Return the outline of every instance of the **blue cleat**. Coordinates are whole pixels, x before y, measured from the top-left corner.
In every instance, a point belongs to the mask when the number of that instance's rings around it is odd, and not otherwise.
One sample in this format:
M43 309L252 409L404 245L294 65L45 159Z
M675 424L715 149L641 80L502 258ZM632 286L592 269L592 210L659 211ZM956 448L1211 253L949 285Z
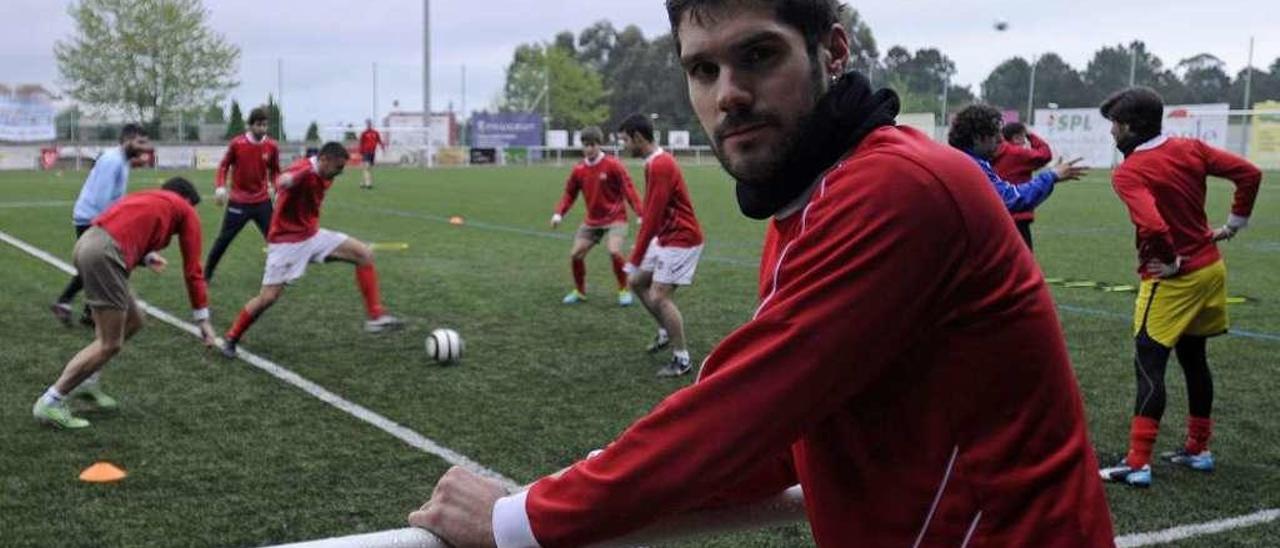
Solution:
M1133 468L1128 465L1125 460L1121 460L1117 465L1099 470L1099 475L1103 481L1107 482L1122 483L1134 487L1145 488L1150 487L1152 480L1151 468L1148 464L1140 468Z
M628 290L624 289L619 291L618 298L618 302L619 306L624 307L631 306L634 302L632 293Z
M1191 454L1185 448L1181 448L1176 451L1163 453L1161 458L1171 463L1185 467L1195 471L1206 472L1213 472L1215 467L1214 459L1210 451L1206 450L1197 454Z

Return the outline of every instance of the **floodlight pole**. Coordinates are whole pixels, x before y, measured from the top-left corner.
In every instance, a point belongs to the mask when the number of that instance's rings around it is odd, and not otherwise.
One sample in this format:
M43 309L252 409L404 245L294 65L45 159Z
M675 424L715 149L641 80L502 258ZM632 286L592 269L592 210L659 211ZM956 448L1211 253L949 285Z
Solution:
M1246 67L1246 74L1245 85L1242 109L1247 110L1252 110L1251 99L1251 90L1253 70L1252 66L1254 51L1254 37L1251 36L1249 42L1248 59ZM1247 156L1249 148L1249 130L1251 119L1247 114L1244 122L1245 136L1243 140L1243 148L1242 153Z
M1130 45L1131 55L1131 64L1129 78L1129 87L1134 87L1136 84L1137 51L1136 45L1136 41Z
M1035 80L1039 56L1038 54L1031 57L1029 84L1027 107L1027 119L1028 123L1033 122L1033 115L1035 87Z
M423 124L425 135L424 141L425 149L424 167L432 167L431 134L431 99L430 76L430 17L429 0L423 0Z
M377 93L378 82L377 75L378 77L377 63L373 61L372 66L372 113L371 118L374 122L378 126L378 91Z

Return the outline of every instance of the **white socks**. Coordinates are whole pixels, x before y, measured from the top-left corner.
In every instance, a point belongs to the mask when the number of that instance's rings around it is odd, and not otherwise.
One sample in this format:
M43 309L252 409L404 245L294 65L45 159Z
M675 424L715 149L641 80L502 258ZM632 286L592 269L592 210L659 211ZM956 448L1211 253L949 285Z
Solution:
M40 398L40 402L46 405L59 405L65 396L59 392L57 390L54 386L50 386Z
M673 353L674 357L684 362L688 362L690 359L689 351L685 350L674 350Z

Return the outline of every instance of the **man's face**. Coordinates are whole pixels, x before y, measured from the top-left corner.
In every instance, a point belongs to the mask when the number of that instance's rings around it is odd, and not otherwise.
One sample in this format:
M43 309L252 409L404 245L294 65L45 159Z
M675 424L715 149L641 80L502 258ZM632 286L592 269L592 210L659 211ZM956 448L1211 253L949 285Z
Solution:
M583 142L583 153L585 158L595 158L600 152L601 148L598 143L590 142L591 143Z
M979 136L974 138L973 153L978 156L985 159L992 159L998 149L1001 139L999 133L986 136Z
M1111 127L1110 132L1116 143L1118 143L1130 134L1128 124L1121 123L1113 121Z
M259 120L250 125L250 131L256 139L260 139L266 135L269 127L267 121L263 120Z
M321 155L317 163L317 173L324 179L331 180L335 178L343 172L348 159L345 157L329 157Z
M124 148L127 158L134 159L139 157L153 148L148 137L144 135L137 135L129 139L124 140L122 144Z
M633 157L639 157L643 156L643 143L630 135L625 133L620 135L620 142L624 150L628 152Z
M810 58L800 31L777 20L769 8L735 8L712 9L701 21L694 18L691 11L685 13L679 28L681 63L687 75L691 103L724 168L739 181L767 180L779 171L792 143L796 143L818 100L827 88L828 65L832 57L820 43L818 60Z

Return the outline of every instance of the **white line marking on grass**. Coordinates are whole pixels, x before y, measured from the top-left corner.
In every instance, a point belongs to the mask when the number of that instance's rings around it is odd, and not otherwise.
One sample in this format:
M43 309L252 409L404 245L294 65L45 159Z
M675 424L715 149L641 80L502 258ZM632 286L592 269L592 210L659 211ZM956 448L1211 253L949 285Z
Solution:
M250 352L241 347L238 356L248 363L363 421L372 425L413 447L441 458L453 465L457 465L499 482L509 489L519 488L518 483L474 461L463 455L360 405L353 403L284 367ZM0 240L5 242L71 275L76 273L74 267L48 253L0 230ZM201 336L197 327L143 301L138 301L140 306L145 312L161 321L196 337Z
M17 201L13 202L0 202L0 209L42 208L63 207L67 207L75 204L71 201Z
M1130 548L1167 543L1194 537L1219 533L1262 524L1280 519L1280 509L1267 509L1250 514L1224 519L1175 527L1159 531L1126 535L1115 539L1118 548Z

